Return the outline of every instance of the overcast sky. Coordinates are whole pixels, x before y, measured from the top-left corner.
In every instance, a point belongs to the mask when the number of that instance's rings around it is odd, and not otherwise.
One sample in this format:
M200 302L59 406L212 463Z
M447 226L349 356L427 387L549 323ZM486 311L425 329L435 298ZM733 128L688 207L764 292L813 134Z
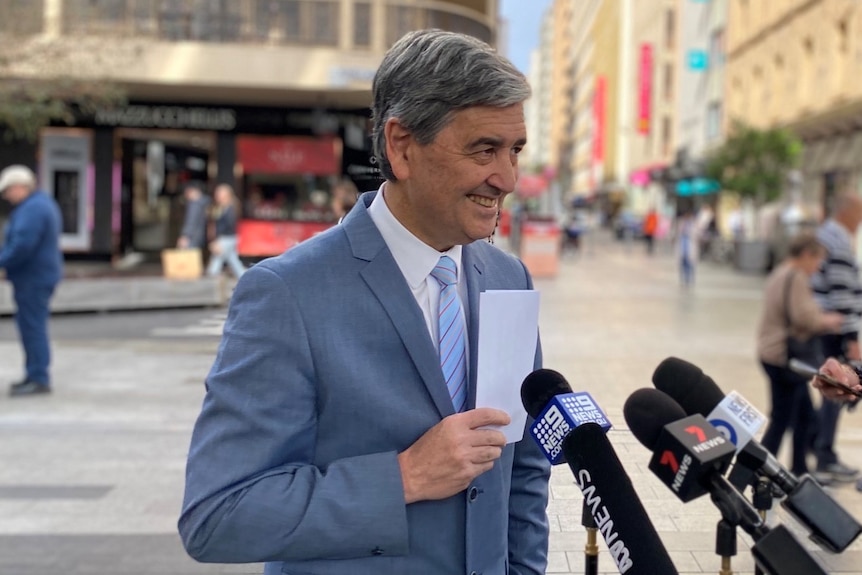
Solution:
M530 54L532 49L538 46L542 14L550 4L552 0L501 0L500 7L501 16L507 21L506 26L507 45L505 51L508 58L524 73L528 73Z

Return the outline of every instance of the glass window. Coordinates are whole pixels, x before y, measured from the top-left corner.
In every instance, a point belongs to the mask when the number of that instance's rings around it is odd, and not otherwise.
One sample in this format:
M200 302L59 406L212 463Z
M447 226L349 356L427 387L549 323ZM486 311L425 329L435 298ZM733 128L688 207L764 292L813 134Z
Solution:
M711 141L719 137L721 132L722 114L722 103L717 101L709 103L707 111L706 134L707 141Z
M305 5L311 9L313 16L314 36L311 41L316 44L332 45L336 45L338 41L339 5L335 2L312 2Z
M357 2L354 6L354 18L353 41L355 47L370 47L371 43L371 7L370 3L364 2Z

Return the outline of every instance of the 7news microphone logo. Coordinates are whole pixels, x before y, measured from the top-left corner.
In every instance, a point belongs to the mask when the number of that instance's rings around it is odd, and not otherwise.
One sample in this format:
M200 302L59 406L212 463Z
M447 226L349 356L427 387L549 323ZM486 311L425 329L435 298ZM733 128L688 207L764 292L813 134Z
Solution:
M654 448L654 452L649 467L682 501L686 502L706 493L706 489L700 484L702 477L714 470L723 473L726 469L735 451L731 443L700 415L696 414L669 424L664 427Z
M586 392L559 394L550 400L545 409L534 422L530 429L531 434L540 446L550 462L555 465L565 461L562 452L563 440L573 429L585 423L591 422L600 425L605 432L611 427L609 420L590 395Z

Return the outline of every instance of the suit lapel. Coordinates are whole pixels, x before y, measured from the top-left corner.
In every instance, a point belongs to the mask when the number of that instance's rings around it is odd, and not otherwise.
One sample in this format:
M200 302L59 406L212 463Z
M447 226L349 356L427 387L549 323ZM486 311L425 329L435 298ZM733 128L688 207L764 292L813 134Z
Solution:
M367 212L367 208L375 194L367 193L362 195L358 204L345 218L343 224L355 258L366 260L368 264L359 274L380 303L403 343L442 418L455 413L442 373L436 349L425 326L425 319L407 283L380 234Z
M478 251L468 244L464 246L462 253L462 266L467 284L468 308L468 318L469 351L470 355L469 362L469 384L467 409L475 408L477 379L479 318L479 294L484 291L486 286L483 263L479 257Z

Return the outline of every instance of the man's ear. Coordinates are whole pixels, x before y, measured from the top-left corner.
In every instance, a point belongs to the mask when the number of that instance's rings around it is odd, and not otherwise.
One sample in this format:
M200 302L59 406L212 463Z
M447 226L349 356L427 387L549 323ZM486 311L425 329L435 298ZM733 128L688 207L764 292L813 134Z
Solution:
M410 152L414 143L412 135L399 121L397 118L391 118L385 123L384 130L387 156L393 172L397 180L403 180L409 178L410 172Z

